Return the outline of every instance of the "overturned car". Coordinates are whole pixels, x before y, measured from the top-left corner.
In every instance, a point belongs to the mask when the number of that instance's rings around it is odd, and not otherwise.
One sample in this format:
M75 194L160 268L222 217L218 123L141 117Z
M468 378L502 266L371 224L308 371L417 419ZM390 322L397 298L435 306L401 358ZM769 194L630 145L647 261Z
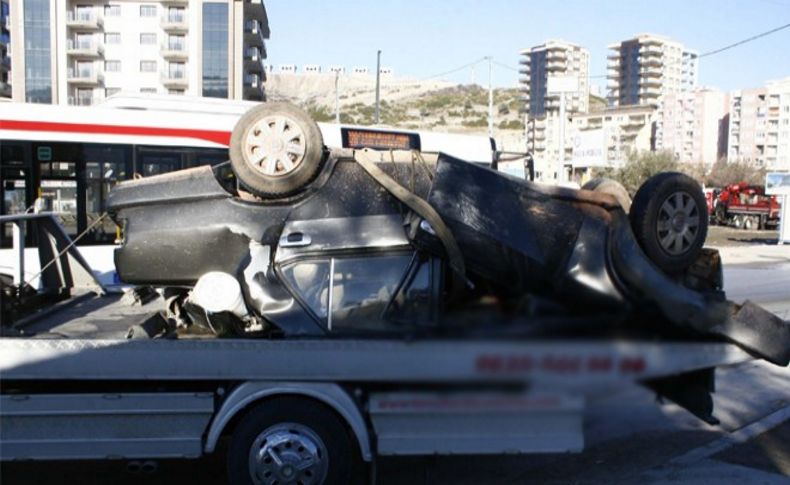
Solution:
M168 302L164 318L170 328L199 327L215 332L259 337L473 335L538 338L549 335L629 335L674 338L726 338L775 363L786 365L790 356L790 330L787 323L747 302L742 309L725 299L718 253L703 248L707 230L706 203L700 187L684 174L666 173L653 177L639 189L627 214L627 194L611 182L593 184L588 191L537 185L447 155L400 151L326 150L318 127L302 110L283 103L266 103L249 111L239 120L231 139L231 162L121 183L109 194L111 216L123 227L123 241L115 256L117 271L123 282L160 288Z

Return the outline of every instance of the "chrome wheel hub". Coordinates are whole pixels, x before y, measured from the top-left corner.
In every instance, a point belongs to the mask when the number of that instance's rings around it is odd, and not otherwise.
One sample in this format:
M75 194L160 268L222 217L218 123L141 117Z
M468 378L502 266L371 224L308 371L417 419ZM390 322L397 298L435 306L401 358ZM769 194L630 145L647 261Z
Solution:
M274 484L296 484L309 485L322 483L326 477L328 466L328 454L322 440L308 427L294 423L281 423L268 428L258 435L251 447L249 458L249 470L255 484L276 485Z
M700 220L700 215L695 202L691 195L685 192L676 192L667 197L660 207L657 222L657 235L659 244L664 251L671 255L679 255L689 250L699 232Z
M277 177L286 175L294 171L303 161L306 150L304 133L297 123L288 117L280 115L274 115L263 118L257 122L248 130L244 143L244 154L247 161L255 170L269 176Z

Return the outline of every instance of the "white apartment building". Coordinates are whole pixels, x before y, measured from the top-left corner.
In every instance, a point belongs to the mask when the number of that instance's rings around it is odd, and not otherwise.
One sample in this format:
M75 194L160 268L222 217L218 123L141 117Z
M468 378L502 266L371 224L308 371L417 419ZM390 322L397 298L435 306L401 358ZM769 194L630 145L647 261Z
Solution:
M631 152L652 151L656 145L653 135L655 120L655 111L651 106L636 106L611 107L597 112L576 114L572 118L572 128L569 133L570 152L568 156L572 169L574 180L582 184L591 178L592 169L600 167L618 167L624 164Z
M735 91L730 94L730 116L728 146L728 161L741 160L754 163L773 171L790 171L790 77L767 83L766 87Z
M13 93L13 101L43 103L89 105L118 92L177 94L235 99L263 100L265 75L263 62L266 57L265 41L269 36L268 20L263 2L246 0L166 0L158 1L116 0L10 0L10 23Z
M544 44L520 51L520 86L528 118L538 117L557 112L559 108L559 94L551 94L547 92L547 85L549 77L559 77L570 76L577 77L579 81L578 90L566 94L566 109L570 112L587 112L589 108L589 53L586 49L575 44L560 40L548 40Z
M578 79L578 87L575 91L564 93L568 115L575 113L586 113L589 109L589 52L584 48L572 43L560 40L548 40L542 44L521 51L519 84L524 104L527 140L536 165L536 172L541 180L549 182L557 181L563 168L559 167L560 157L560 121L559 116L560 94L547 92L549 79L555 77L574 77ZM566 142L564 160L569 160L571 146ZM569 125L566 120L566 140L567 138Z
M631 39L609 45L609 49L613 51L608 57L607 67L608 89L608 99L610 106L649 105L658 106L662 95L692 90L696 87L698 78L698 53L687 49L680 43L667 38L651 34L641 34Z
M661 108L657 114L657 124L662 126L661 133L657 132L656 149L670 151L683 163L702 163L709 168L721 158L726 156L729 121L729 98L727 94L719 90L707 88L700 88L690 92L670 93L663 96L661 102Z

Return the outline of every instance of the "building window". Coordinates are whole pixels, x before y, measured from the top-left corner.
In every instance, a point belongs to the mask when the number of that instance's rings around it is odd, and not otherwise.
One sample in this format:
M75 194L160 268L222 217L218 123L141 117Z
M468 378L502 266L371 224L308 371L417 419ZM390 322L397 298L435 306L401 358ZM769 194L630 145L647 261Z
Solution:
M203 30L202 34L203 42L202 48L203 54L202 79L202 95L207 97L228 98L228 5L224 3L203 3Z
M105 91L105 97L109 97L118 93L121 91L121 88L106 88Z
M155 45L156 43L156 34L154 33L141 33L140 36L140 44L143 45Z
M168 94L173 95L183 95L185 94L185 90L181 89L169 89L168 92Z
M171 79L185 79L186 75L185 63L181 62L170 62L168 65L168 77Z
M106 60L105 63L105 72L120 72L121 70L121 61L117 60Z
M181 35L168 35L168 49L175 51L182 51L182 52L186 50L185 36Z
M50 43L50 0L24 0L25 65L25 101L32 103L52 103L52 82L51 63L52 59Z
M140 8L140 17L155 17L156 15L156 6L154 5L141 5Z
M145 93L152 94L157 92L157 89L155 88L140 88L140 93Z
M105 44L108 44L117 45L121 43L120 33L109 33L109 32L104 34L105 38Z
M156 61L141 61L140 64L140 72L156 72L156 69L157 65Z
M121 9L120 5L105 5L104 8L104 16L107 17L119 17L121 14Z

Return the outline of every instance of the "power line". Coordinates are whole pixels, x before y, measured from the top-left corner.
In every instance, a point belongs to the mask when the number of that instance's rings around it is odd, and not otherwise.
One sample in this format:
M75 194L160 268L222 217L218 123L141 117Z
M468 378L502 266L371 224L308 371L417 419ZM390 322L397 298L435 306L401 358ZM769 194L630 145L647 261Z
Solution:
M421 81L429 80L435 78L442 77L468 68L478 64L483 61L488 59L484 57L458 67L454 69L437 74L423 78L422 77Z
M699 59L717 54L733 48L761 38L772 34L785 29L790 28L790 23L789 23L773 29L742 40L715 50L704 53L699 55Z

